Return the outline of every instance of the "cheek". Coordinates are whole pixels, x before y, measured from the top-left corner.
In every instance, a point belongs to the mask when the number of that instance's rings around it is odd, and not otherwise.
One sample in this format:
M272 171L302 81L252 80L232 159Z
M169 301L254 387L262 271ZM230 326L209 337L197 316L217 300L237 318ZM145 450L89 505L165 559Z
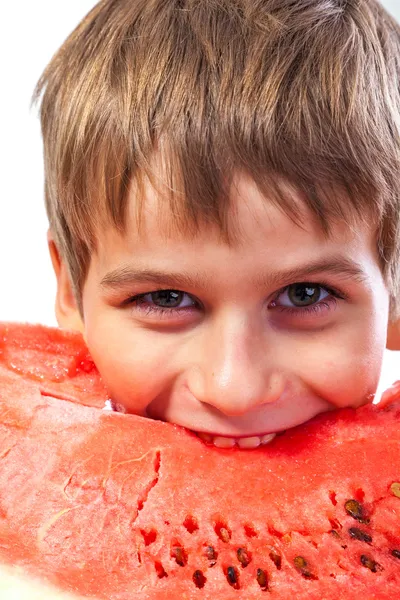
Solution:
M300 367L304 379L312 389L316 393L337 407L358 406L372 401L371 394L375 393L378 386L385 346L386 332L382 315L372 314L369 319L360 319L351 326L344 327L341 333L337 330L313 346Z
M166 350L158 340L153 342L152 334L148 331L139 329L130 329L126 322L120 323L103 318L97 323L87 327L85 333L85 340L94 361L107 388L111 399L125 406L129 413L143 414L147 406L164 388L168 386L171 375L171 367L166 359Z
M383 352L376 354L372 357L354 353L348 356L341 351L335 352L331 350L330 357L321 361L317 370L314 371L314 376L310 385L316 393L337 407L351 406L356 407L371 401L378 385Z

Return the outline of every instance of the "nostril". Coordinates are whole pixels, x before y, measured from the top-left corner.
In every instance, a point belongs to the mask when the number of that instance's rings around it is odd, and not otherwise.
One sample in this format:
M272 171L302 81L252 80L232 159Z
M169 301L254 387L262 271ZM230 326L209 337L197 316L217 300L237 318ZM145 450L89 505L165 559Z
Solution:
M191 395L198 400L202 402L204 397L205 397L206 383L202 374L200 368L196 367L191 369L191 371L187 375L186 382L186 386Z
M273 372L270 377L269 381L269 385L265 395L269 399L264 402L267 403L272 403L277 401L282 395L284 391L285 387L285 379L283 374L279 372Z

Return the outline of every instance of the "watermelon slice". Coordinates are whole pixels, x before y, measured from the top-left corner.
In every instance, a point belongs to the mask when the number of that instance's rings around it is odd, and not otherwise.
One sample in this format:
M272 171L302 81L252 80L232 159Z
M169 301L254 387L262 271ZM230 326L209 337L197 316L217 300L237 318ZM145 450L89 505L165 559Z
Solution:
M215 449L182 427L103 409L108 395L79 335L37 326L1 324L0 333L0 562L21 566L26 572L47 580L62 589L88 597L116 600L186 600L325 599L393 599L400 594L400 426L400 391L397 387L384 409L370 405L356 410L346 409L316 417L312 421L276 437L271 443L253 450Z

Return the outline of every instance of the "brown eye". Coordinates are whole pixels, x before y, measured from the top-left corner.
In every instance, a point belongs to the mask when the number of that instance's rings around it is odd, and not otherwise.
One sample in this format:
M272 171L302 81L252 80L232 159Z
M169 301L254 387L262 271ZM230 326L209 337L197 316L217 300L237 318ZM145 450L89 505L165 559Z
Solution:
M151 293L151 299L153 303L157 306L165 308L175 308L179 306L182 302L185 293L174 290L160 290L155 292Z
M321 287L317 285L309 283L297 283L291 285L287 288L287 292L288 298L294 305L298 307L307 306L316 303L320 299L321 295Z

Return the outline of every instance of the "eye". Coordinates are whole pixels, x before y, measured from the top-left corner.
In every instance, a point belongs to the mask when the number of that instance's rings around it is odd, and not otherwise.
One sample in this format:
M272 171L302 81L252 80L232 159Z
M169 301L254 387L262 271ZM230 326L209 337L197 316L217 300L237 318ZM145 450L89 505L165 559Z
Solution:
M183 308L194 304L193 300L184 292L176 290L159 290L144 295L140 297L141 303L151 303L156 306L162 308Z
M151 318L173 319L182 318L191 311L197 309L198 305L194 298L182 291L170 289L162 289L128 298L123 304L130 305L135 312L140 313L144 316Z
M306 282L291 284L277 297L280 301L279 306L294 307L298 308L305 307L315 304L319 301L323 300L328 296L334 292L325 288L318 284Z

